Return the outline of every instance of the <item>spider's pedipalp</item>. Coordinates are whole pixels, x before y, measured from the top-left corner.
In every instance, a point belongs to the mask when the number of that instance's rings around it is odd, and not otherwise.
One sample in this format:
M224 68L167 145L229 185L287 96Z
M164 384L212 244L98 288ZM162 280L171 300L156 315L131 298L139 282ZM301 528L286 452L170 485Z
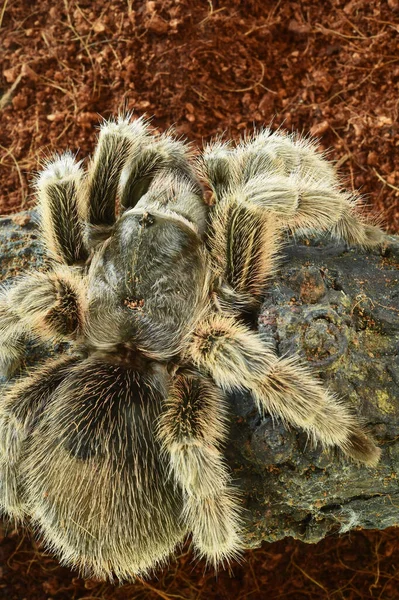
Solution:
M229 472L224 462L220 447L226 436L226 427L225 400L222 393L208 379L188 373L179 373L174 380L158 424L158 436L162 443L165 455L169 462L173 477L183 491L184 506L182 517L193 537L193 542L199 554L215 567L239 555L242 548L240 517L237 490L231 486Z
M105 121L101 126L98 142L93 158L89 166L85 184L85 192L82 198L81 211L88 223L98 228L109 228L114 224L116 216L116 199L122 172L129 158L139 152L140 148L148 142L148 124L141 118L131 122L129 116L125 117L120 117L116 120Z
M269 347L262 342L258 335L230 317L214 314L200 324L195 333L192 345L190 349L192 358L200 369L210 374L218 385L227 391L234 389L247 389L251 391L260 411L267 411L304 430L314 439L326 447L337 446L346 454L370 466L374 466L378 462L380 451L365 433L358 421L346 405L322 386L300 362L298 358L277 358Z
M80 167L80 162L76 162L71 152L60 155L57 155L45 163L44 169L40 173L36 180L36 188L38 196L38 206L40 214L41 226L47 250L52 258L59 262L71 265L84 262L88 258L88 253L84 243L83 228L79 211L79 197L81 191L83 171Z
M146 194L157 171L160 167L162 160L160 156L157 152L153 142L142 148L142 151L130 161L122 175L121 212L125 211L135 207L144 194Z

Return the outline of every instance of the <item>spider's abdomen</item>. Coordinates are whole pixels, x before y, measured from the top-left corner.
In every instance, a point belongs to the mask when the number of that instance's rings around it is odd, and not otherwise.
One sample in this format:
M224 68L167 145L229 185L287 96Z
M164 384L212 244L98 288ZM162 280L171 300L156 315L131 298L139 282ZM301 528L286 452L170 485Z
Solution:
M167 359L180 351L186 337L192 330L205 304L208 291L207 262L201 238L187 220L176 214L172 216L160 212L154 213L129 211L118 222L114 234L95 257L90 271L89 300L89 339L92 345L102 348L117 343L132 343L140 350L156 358Z
M163 459L160 446L154 432L154 424L161 414L163 397L167 394L168 378L162 367L148 361L144 372L106 363L95 358L90 358L73 366L67 376L49 398L45 413L41 417L20 467L27 496L28 511L49 545L61 554L65 562L80 569L87 575L103 578L115 576L121 579L129 578L136 574L145 575L164 560L185 537L186 531L180 519L182 504L181 493L177 490L168 476L168 465Z

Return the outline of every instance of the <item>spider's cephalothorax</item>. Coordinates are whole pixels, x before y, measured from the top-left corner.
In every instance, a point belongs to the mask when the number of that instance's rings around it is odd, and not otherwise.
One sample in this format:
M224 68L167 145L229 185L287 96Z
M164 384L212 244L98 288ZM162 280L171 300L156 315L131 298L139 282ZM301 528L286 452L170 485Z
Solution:
M260 305L267 278L275 271L277 256L287 230L329 231L336 237L366 247L381 243L385 234L359 217L353 199L341 190L334 171L309 141L266 130L234 146L218 142L208 147L193 167L187 146L168 135L152 135L146 122L121 118L103 124L95 153L86 173L68 152L48 162L36 182L44 241L53 263L52 270L25 275L0 296L0 370L9 378L19 369L20 377L10 383L0 402L0 509L16 519L29 518L49 546L66 563L96 577L128 579L147 574L162 563L190 533L197 553L216 566L237 555L243 549L243 526L239 499L221 452L226 435L226 391L250 389L260 412L268 411L301 428L326 447L337 446L349 457L373 466L381 453L348 407L314 379L296 357L278 358L267 344L247 326L244 316ZM70 351L26 374L22 366L26 338L70 342ZM214 190L214 205L210 208L203 200L201 178Z

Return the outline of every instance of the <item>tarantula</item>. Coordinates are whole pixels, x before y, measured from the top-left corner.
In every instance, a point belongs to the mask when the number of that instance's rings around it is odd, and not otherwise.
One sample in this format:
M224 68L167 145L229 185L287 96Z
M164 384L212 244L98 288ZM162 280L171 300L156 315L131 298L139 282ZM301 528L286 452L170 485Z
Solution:
M26 274L0 296L0 368L8 378L19 370L20 376L8 385L0 403L0 505L3 512L21 521L27 518L61 560L86 575L124 580L147 574L162 563L190 533L197 553L215 566L236 556L243 548L243 521L238 494L221 452L227 433L227 392L249 389L260 412L268 412L303 430L325 447L337 446L348 456L367 465L376 465L380 452L349 408L321 385L295 357L278 357L250 326L247 318L261 303L267 279L275 272L278 255L288 230L328 231L334 236L366 248L381 243L384 233L360 217L351 196L342 190L334 170L309 140L266 129L236 145L217 142L206 147L201 158L194 161L187 146L169 134L155 135L144 120L121 117L102 124L97 147L86 172L69 152L47 162L36 183L43 236L52 266L49 271ZM21 369L26 339L70 342L69 351L33 370ZM211 186L214 203L205 203L201 179Z

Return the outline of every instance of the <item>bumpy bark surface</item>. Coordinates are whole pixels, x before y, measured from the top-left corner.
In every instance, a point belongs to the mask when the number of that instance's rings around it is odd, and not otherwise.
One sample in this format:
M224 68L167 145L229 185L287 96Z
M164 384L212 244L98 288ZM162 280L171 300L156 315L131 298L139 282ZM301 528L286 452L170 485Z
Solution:
M226 451L237 484L241 489L246 510L248 547L255 547L263 540L274 541L289 535L310 542L318 541L333 530L347 531L355 527L384 529L399 522L399 239L392 235L389 245L381 251L364 252L324 239L300 242L286 246L279 274L271 281L259 318L259 332L274 343L278 354L299 353L329 387L350 403L364 420L383 451L380 465L374 469L358 466L336 453L311 447L305 434L286 427L268 416L260 417L249 394L231 397L231 422L230 441ZM25 212L0 220L0 278L8 281L25 271L46 268L46 261L36 225L34 213ZM33 364L49 352L58 352L62 349L31 347L27 362Z

